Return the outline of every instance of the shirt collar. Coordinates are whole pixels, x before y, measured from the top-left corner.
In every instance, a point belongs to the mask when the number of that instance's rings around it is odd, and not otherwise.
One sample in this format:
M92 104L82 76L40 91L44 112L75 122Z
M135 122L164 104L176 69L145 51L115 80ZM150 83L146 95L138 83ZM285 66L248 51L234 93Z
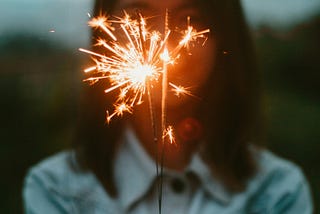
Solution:
M115 184L118 190L119 196L118 194L120 205L126 209L129 209L131 205L139 199L146 194L151 187L156 178L156 167L155 163L142 147L139 142L135 134L131 128L127 128L125 131L123 141L119 148L118 153L115 160L114 172L115 178Z
M114 169L115 171L115 183L120 195L118 195L121 206L128 210L130 206L146 194L150 189L156 178L156 166L155 162L146 152L141 146L137 137L131 128L127 128L124 134L123 142L120 147L116 156ZM224 204L229 203L231 199L231 193L227 191L223 184L213 177L210 169L197 152L193 157L189 165L184 171L194 173L199 180L201 185L205 191L214 198ZM165 169L166 173L172 170ZM178 173L168 173L173 175Z
M230 202L232 195L220 181L213 177L212 171L210 169L197 152L193 157L188 168L187 167L187 171L194 173L200 181L201 184L205 191L211 195L211 196L219 201L224 204L228 204Z

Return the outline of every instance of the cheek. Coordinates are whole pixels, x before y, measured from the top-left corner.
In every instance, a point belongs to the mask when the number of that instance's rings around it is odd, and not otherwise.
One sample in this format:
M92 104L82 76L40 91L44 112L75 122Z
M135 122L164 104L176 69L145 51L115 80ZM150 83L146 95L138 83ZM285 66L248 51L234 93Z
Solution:
M196 44L196 46L190 49L191 55L186 53L182 55L177 64L171 68L170 73L169 80L174 82L175 84L180 85L186 87L191 87L193 92L195 92L203 86L212 71L214 64L215 45L213 41L207 41L203 46L200 44Z

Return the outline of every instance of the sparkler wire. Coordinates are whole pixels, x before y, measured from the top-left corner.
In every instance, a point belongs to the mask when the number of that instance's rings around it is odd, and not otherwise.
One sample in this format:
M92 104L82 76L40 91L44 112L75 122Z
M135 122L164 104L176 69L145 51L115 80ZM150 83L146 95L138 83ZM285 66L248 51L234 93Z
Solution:
M163 71L162 82L162 86L161 113L161 126L162 136L162 141L161 148L162 146L161 152L160 175L159 204L159 214L161 214L162 208L162 203L163 183L163 173L165 150L165 139L164 134L166 127L166 110L167 90L168 85L167 68L167 59L169 59L167 47L167 42L165 42L165 47L163 55ZM168 21L168 9L166 9L165 20L164 25L165 23L165 35L169 32Z

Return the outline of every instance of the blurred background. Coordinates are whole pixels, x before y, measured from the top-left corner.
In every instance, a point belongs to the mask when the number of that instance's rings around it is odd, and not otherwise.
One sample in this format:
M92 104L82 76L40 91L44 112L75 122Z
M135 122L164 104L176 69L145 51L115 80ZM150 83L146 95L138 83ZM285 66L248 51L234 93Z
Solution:
M0 198L0 213L22 213L21 191L24 177L29 167L46 157L67 147L72 139L77 111L77 103L82 70L89 61L88 56L78 51L79 47L89 47L90 30L86 23L89 19L88 14L92 9L92 0L0 0L0 124L0 187L2 194ZM320 0L270 0L266 1L242 0L244 8L255 42L264 90L263 94L267 123L266 131L269 148L276 153L300 165L305 173L310 183L315 204L319 214L320 192L320 121L320 39Z

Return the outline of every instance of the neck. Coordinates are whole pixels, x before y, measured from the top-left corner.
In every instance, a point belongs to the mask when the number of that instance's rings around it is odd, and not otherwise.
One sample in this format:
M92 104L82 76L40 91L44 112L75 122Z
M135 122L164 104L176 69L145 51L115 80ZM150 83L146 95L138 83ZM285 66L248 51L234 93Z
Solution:
M197 147L197 143L187 142L177 135L176 132L178 125L184 118L192 116L192 108L189 109L185 108L182 112L180 109L176 111L172 110L167 111L167 117L169 125L173 126L175 138L175 143L170 144L167 139L163 139L162 135L163 131L161 127L161 114L158 113L157 109L154 110L154 121L151 121L150 112L148 109L141 106L138 106L143 108L138 108L133 116L132 123L135 131L139 139L141 144L149 155L156 161L156 158L160 163L162 154L163 154L163 163L165 167L169 168L174 170L181 171L186 168L189 163L191 158Z

